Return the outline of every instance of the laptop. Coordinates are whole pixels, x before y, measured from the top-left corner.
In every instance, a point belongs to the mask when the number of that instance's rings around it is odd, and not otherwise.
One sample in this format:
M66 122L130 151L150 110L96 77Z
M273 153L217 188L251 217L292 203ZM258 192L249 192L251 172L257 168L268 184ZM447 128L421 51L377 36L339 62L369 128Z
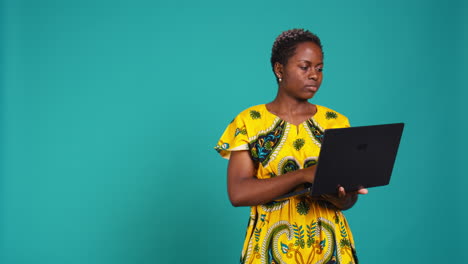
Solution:
M305 189L295 192L289 193L278 198L281 199L310 192L313 196L325 194L336 194L339 186L343 186L347 192L355 191L361 188L365 188L388 185L390 180L401 138L404 126L404 123L389 124L333 129L325 130L324 137L319 155L315 181Z
M334 129L329 129L325 130L324 139L321 147L315 181L312 187L312 195L316 195L336 193L338 186L343 186L347 192L351 191L355 191L363 187L365 188L388 185L389 184L404 126L403 122L402 123L391 124Z

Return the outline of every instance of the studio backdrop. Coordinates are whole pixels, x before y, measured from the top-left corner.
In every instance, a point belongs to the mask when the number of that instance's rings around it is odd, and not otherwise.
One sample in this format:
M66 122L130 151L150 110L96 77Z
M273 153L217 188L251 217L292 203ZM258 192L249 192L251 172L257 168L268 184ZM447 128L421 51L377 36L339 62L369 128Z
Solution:
M226 190L226 160L220 158L213 147L232 118L247 107L272 101L277 89L269 62L272 42L282 31L293 28L307 28L321 37L325 56L324 80L321 89L312 102L329 107L347 116L353 126L401 122L406 124L390 186L371 188L346 215L353 231L360 263L446 263L450 260L463 260L466 247L466 174L461 164L466 164L466 90L467 4L463 1L284 1L106 1L2 0L0 11L0 263L5 264L55 264L238 263L249 213L249 208L235 208L230 205Z

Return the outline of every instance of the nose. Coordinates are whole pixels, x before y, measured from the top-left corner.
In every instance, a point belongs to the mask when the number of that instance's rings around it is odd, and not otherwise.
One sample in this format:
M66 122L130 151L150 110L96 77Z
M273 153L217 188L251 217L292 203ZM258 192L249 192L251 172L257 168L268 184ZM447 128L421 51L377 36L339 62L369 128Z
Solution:
M311 80L317 80L318 78L317 70L313 69L309 72L308 79Z

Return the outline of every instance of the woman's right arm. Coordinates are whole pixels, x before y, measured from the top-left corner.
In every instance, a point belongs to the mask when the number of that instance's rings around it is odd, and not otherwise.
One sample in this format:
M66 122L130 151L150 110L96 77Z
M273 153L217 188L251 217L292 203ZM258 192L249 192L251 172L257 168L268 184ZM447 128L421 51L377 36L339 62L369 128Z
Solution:
M311 167L290 172L282 176L266 179L257 179L255 175L256 170L255 165L250 156L249 151L245 150L241 151L232 151L230 155L228 170L228 192L229 198L233 206L253 206L267 203L280 196L285 194L301 184L306 183L310 183L314 182L316 166Z

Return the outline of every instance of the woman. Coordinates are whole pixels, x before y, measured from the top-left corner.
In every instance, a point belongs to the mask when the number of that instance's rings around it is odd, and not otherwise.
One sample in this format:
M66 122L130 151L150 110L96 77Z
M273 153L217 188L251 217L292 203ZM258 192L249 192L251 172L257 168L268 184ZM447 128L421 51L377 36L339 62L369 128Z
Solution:
M316 166L324 130L330 128L350 127L346 117L331 109L308 102L318 90L322 81L323 59L322 45L319 38L311 32L301 29L293 29L284 32L278 36L272 47L271 63L278 85L277 96L272 102L251 107L240 113L227 128L215 148L223 157L229 159L228 172L228 192L231 203L235 206L251 206L251 212L240 263L357 263L354 247L354 241L346 220L341 210L349 209L356 202L358 194L367 194L366 188L348 194L341 186L337 191L337 195L329 195L318 197L303 195L280 200L274 199L304 184L314 182Z

